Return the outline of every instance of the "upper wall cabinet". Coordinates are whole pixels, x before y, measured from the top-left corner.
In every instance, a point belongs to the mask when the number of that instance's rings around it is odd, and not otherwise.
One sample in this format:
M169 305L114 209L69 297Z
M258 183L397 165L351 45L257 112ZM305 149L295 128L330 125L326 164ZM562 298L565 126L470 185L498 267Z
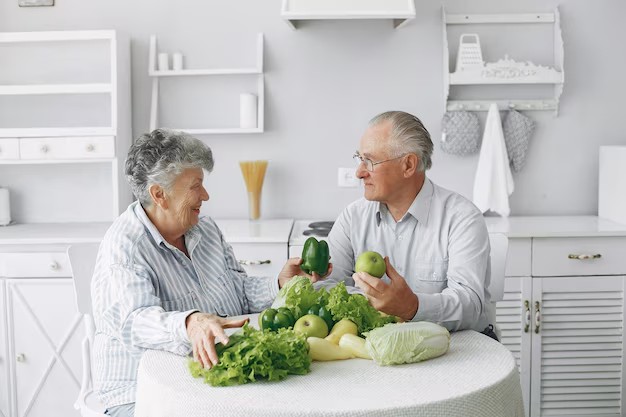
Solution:
M558 8L549 13L505 14L449 14L443 8L444 82L444 96L446 100L446 111L464 110L477 111L486 111L491 103L496 102L501 109L512 108L520 110L551 110L557 113L564 82L564 52ZM452 67L450 60L455 57L456 64Z
M283 0L281 14L282 18L294 29L296 29L296 22L303 20L355 19L391 19L395 28L401 27L416 16L414 0Z
M130 51L128 38L113 30L87 30L81 31L0 32L0 59L2 63L0 70L0 166L6 176L3 181L19 195L29 195L28 185L23 179L26 173L35 176L34 171L46 176L45 181L80 183L78 179L69 175L69 170L76 164L99 164L96 169L106 179L110 173L111 194L103 198L103 202L111 205L110 215L96 217L93 221L107 221L116 217L132 199L126 187L125 180L118 159L124 158L131 141L130 74ZM49 206L39 208L37 215L22 215L21 222L40 222L48 217ZM59 210L70 212L76 209L75 201L66 200ZM45 168L45 164L58 164L46 171L33 169L36 164ZM21 165L28 165L32 172L21 169ZM55 193L53 199L61 200Z

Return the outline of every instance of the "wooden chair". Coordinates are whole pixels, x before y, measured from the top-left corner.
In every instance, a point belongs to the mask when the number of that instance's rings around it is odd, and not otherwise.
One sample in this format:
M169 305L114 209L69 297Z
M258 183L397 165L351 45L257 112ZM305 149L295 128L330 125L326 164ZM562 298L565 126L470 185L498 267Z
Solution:
M74 405L76 409L80 411L82 417L107 417L104 413L105 407L101 404L92 390L91 361L91 351L95 330L92 314L91 291L91 282L95 266L99 243L81 243L70 246L67 252L70 262L73 278L78 311L83 314L83 318L86 330L86 336L82 344L82 360L83 370L80 393Z

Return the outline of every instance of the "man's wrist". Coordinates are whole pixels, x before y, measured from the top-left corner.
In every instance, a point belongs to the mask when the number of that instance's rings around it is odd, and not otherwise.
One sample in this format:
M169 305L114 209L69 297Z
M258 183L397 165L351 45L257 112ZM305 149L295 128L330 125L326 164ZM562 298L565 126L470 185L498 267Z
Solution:
M408 311L406 317L401 317L407 321L411 321L415 316L416 315L419 308L419 298L417 294L413 293L413 298L414 298L410 308Z

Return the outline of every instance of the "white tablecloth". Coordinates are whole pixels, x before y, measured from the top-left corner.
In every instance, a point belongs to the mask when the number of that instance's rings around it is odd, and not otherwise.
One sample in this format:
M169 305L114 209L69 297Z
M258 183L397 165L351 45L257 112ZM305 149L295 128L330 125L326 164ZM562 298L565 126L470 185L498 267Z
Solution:
M491 339L474 331L452 333L450 349L444 356L420 363L385 367L376 365L373 361L358 359L328 362L313 362L309 374L302 376L291 375L281 382L258 382L232 387L211 387L199 379L192 378L187 368L187 358L161 351L149 351L144 354L139 367L135 417L277 416L403 416L524 417L524 410L519 375L512 355L505 347Z

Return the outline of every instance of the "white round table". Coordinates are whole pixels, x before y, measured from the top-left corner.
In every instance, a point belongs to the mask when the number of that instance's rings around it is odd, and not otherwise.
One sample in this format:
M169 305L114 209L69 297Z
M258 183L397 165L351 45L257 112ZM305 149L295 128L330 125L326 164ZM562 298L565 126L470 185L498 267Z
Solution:
M473 330L452 333L450 350L443 356L420 363L382 367L370 360L356 359L328 362L313 362L309 374L301 376L291 375L279 382L262 381L233 387L212 387L190 375L187 365L187 358L161 351L147 351L142 357L139 369L135 417L264 416L270 417L289 416L403 416L524 417L522 394L518 371L512 354L501 344Z

